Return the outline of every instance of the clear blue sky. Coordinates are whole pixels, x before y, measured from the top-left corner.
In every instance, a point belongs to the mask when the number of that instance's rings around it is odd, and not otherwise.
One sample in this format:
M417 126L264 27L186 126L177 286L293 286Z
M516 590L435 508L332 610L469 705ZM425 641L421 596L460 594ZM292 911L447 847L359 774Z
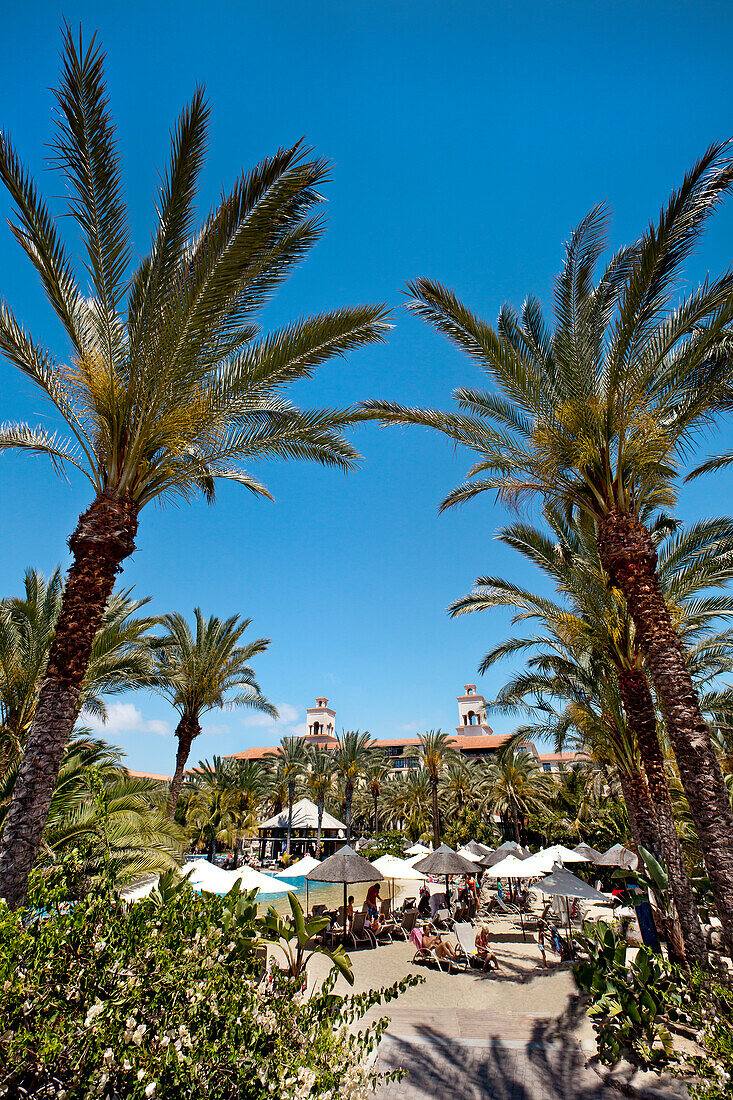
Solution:
M302 136L335 165L327 194L330 232L268 310L265 322L277 325L304 312L356 301L388 301L396 310L390 343L329 366L296 394L304 403L347 403L373 396L446 406L453 386L479 382L479 372L400 308L404 281L424 274L454 285L468 302L493 320L504 299L518 305L530 290L547 300L567 232L596 200L606 199L614 206L613 244L635 237L707 143L733 134L730 59L733 54L733 19L729 3L446 2L138 3L36 3L5 10L0 71L0 118L49 195L59 194L59 181L43 169L44 144L50 139L50 88L57 79L61 16L100 32L108 55L109 91L119 129L133 229L141 253L147 248L156 173L166 159L169 127L197 81L205 82L213 109L210 158L203 178L204 211L241 168ZM159 611L180 610L252 617L255 631L274 640L258 666L263 690L283 708L284 721L274 728L253 725L240 713L213 717L193 756L209 756L271 741L298 725L317 693L332 699L339 727L369 729L375 737L456 724L455 696L508 623L500 614L449 621L443 609L481 573L496 572L529 582L530 572L491 539L505 515L486 500L439 519L436 504L464 474L470 458L420 430L380 430L370 425L356 434L364 466L350 477L304 465L260 470L277 498L274 505L224 485L217 504L143 513L136 553L122 576ZM60 483L44 460L9 454L0 459L4 528L0 558L0 593L14 593L30 564L46 571L69 561L65 541L89 498L85 482ZM173 717L163 701L141 693L117 708L108 735L128 751L130 766L171 772ZM3 223L0 227L0 290L26 325L63 355L62 339L30 270ZM50 415L40 396L6 365L0 371L3 418L37 421ZM712 224L690 278L731 263L731 203ZM727 510L732 479L722 478L685 493L679 511L686 517ZM499 668L481 683L488 697L502 684Z

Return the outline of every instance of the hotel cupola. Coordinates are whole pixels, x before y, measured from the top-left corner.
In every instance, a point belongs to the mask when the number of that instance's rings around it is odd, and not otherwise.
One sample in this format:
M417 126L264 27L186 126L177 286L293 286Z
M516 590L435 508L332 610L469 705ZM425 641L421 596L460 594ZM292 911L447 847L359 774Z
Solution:
M307 732L305 738L308 744L320 746L333 746L338 742L335 733L335 711L328 708L328 699L324 697L317 697L315 705L307 709L306 718Z

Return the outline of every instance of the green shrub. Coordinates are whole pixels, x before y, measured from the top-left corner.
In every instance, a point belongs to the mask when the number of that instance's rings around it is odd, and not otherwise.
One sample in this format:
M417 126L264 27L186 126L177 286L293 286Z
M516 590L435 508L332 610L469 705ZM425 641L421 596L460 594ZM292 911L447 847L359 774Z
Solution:
M643 1067L668 1070L687 1079L691 1096L698 1100L723 1100L730 1097L733 1077L733 991L698 970L688 971L644 947L639 948L633 961L626 962L626 946L611 927L600 924L577 939L588 958L574 967L576 985L589 999L588 1013L597 1036L599 1060L611 1066L623 1058ZM684 1047L675 1040L680 1032L689 1040ZM697 1051L690 1050L690 1038L695 1040Z
M301 982L280 973L272 984L260 981L262 964L255 952L261 931L269 936L250 895L235 893L224 898L198 894L164 881L153 898L127 907L106 890L69 905L62 876L32 894L37 908L13 912L0 907L0 1097L53 1097L60 1100L174 1098L178 1100L256 1100L273 1097L365 1097L375 1075L364 1066L388 1021L383 1020L354 1034L347 1028L374 1004L389 1000L415 981L411 977L384 990L344 998L334 993L335 970L309 1000L300 995Z

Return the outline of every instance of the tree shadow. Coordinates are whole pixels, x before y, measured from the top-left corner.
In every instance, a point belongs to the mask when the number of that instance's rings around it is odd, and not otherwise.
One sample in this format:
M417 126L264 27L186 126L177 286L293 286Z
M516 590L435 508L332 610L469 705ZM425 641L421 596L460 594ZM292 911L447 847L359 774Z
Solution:
M384 1086L376 1093L380 1100L412 1100L449 1097L453 1100L599 1100L617 1100L618 1093L604 1086L593 1070L586 1067L586 1059L573 1033L583 1009L575 1000L561 1017L534 1022L529 1040L504 1040L488 1034L485 1042L466 1042L427 1026L416 1025L416 1036L409 1038L390 1036L380 1049L379 1066L381 1070L407 1069L409 1075L401 1081Z

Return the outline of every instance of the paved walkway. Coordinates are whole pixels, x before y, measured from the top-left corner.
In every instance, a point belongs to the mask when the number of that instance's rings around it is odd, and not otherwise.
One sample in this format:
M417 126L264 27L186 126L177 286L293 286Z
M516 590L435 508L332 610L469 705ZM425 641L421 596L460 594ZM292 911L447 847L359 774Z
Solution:
M530 1014L488 1014L469 1010L433 1010L416 1018L414 1011L404 1015L396 1008L391 1011L392 1023L380 1047L378 1068L383 1071L405 1068L409 1071L404 1080L383 1085L376 1095L381 1100L420 1100L445 1097L463 1100L604 1100L618 1099L618 1093L603 1086L597 1074L585 1065L586 1057L568 1019L539 1021Z

